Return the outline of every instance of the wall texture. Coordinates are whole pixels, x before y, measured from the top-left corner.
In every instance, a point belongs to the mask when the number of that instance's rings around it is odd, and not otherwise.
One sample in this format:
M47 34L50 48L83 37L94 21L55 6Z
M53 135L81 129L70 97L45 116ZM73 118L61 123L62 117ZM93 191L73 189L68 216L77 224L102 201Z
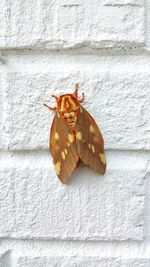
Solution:
M41 0L19 1L3 0L0 4L0 150L0 267L44 267L55 266L70 267L75 266L80 267L150 267L150 261L150 53L150 1L134 0ZM89 169L81 168L76 171L68 185L61 184L55 174L48 150L49 130L54 114L48 111L42 104L45 100L49 100L52 93L72 92L77 81L81 92L86 93L85 106L95 118L104 136L107 160L107 172L105 176L99 176Z

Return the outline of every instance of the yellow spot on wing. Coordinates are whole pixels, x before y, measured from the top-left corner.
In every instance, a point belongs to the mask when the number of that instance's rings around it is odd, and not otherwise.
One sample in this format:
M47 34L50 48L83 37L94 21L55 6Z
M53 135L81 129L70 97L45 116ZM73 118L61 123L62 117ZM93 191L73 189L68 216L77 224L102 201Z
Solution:
M55 147L56 152L57 151L59 150L59 146L57 144Z
M96 137L94 137L94 142L98 143L98 138Z
M64 150L66 155L67 155L67 149Z
M91 149L94 155L95 151L95 146L94 145L89 143L88 145L89 149Z
M80 140L78 141L82 140L82 133L81 132L77 132L76 135L77 140Z
M92 145L92 152L95 153L95 148L93 144Z
M100 153L99 155L100 159L103 164L106 164L106 160L105 155L104 153Z
M62 151L62 159L65 160L65 153L66 152Z
M56 131L54 136L55 138L55 140L57 140L59 139L59 135Z
M68 138L70 143L73 143L74 141L74 135L72 134L68 134Z
M60 173L61 162L59 160L54 166L55 171L58 176Z
M58 114L58 118L60 118L60 115L58 111L57 116Z
M89 128L90 132L91 133L95 133L95 130L92 124L91 124Z

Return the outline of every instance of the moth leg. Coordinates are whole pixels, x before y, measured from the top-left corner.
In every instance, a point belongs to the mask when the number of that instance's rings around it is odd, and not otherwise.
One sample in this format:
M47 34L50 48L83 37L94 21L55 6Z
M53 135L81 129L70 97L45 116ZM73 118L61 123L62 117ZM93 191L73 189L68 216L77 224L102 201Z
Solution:
M79 85L77 83L75 89L75 90L73 94L77 99L78 97L78 89Z
M57 102L58 98L58 97L54 95L51 96L54 97L56 100Z
M80 99L78 99L78 90L79 84L76 84L75 90L73 94L78 100L80 104L81 103L84 101L84 93L82 93L82 98Z
M84 100L84 93L82 93L82 98L77 100L80 102L78 103L82 103Z
M45 105L48 109L53 111L56 110L56 107L51 107L45 103L44 102L44 107Z

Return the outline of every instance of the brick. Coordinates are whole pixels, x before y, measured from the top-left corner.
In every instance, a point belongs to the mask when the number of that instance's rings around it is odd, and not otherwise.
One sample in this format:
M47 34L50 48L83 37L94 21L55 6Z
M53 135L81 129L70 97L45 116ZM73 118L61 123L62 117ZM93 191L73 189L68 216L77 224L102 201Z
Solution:
M4 102L3 95L3 88L4 84L3 86L2 76L3 76L1 72L1 62L0 65L0 89L1 87L0 94L0 149L4 148L5 143L4 140L5 136L4 131L5 124L4 126L5 123L4 122L4 105L3 100Z
M149 17L150 11L150 3L149 1L145 1L145 49L149 51L150 51L150 15Z
M3 90L5 90L6 115L7 141L9 149L47 149L49 141L49 130L54 114L46 109L43 105L44 100L49 100L53 106L52 101L50 97L52 93L57 94L72 92L76 82L79 82L80 92L84 91L85 95L85 102L84 107L88 110L98 123L104 136L106 147L108 149L122 149L126 150L133 149L150 149L149 120L149 109L150 93L149 95L150 81L149 63L145 58L129 56L128 58L124 57L119 58L113 57L108 58L104 57L72 55L66 56L53 54L52 56L44 55L39 62L39 56L29 59L30 55L26 57L14 59L10 59L9 64L12 64L12 70L5 75L5 86Z
M102 1L102 6L98 0L93 3L93 1L85 1L75 3L71 1L68 3L59 1L55 3L50 1L45 2L41 1L34 2L22 1L17 2L5 1L0 3L1 17L1 28L2 30L0 42L0 48L5 49L19 48L42 49L60 49L78 47L94 47L98 48L113 47L140 47L144 45L144 5L142 1L132 1L134 0L123 1L124 4L128 4L130 5L122 6L121 1Z
M121 5L129 5L138 6L142 6L144 5L144 1L142 0L104 0L100 2L105 5L115 5L113 6L118 5L118 6Z
M18 267L49 267L53 266L70 267L74 266L79 267L89 267L87 266L93 267L97 266L98 267L142 267L146 266L148 267L150 263L150 259L141 258L132 258L134 259L111 257L81 257L77 256L71 257L47 257L49 256L37 257L30 256L28 257L23 256L18 258L15 266Z
M11 255L10 251L8 251L4 252L3 254L1 250L0 255L0 267L4 267L11 266L10 264L12 263Z
M0 147L1 147L3 142L2 139L2 110L0 107ZM2 104L1 101L2 103L1 91L0 92L0 106L1 108ZM0 88L2 88L1 73L0 75Z
M69 184L65 185L61 184L55 174L47 153L36 152L35 154L27 153L10 154L2 155L0 165L0 189L1 193L0 226L0 237L52 239L93 240L143 240L143 234L144 191L146 160L137 153L134 155L121 153L123 154L112 153L107 155L107 175L100 177L88 168L81 168L76 170Z

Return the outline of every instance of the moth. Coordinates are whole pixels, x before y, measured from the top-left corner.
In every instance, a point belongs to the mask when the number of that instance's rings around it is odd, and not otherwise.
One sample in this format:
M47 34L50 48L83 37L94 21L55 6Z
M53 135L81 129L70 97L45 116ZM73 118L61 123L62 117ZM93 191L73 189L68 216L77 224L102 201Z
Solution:
M52 95L56 100L57 106L51 107L45 103L43 104L51 110L55 111L55 116L52 125L50 133L50 150L53 160L55 171L62 183L67 183L71 175L75 169L81 162L88 166L97 172L97 173L104 174L106 170L106 162L104 150L104 141L101 133L95 121L92 117L81 105L84 100L84 93L82 93L82 97L80 100L78 97L78 84L76 84L75 90L73 94L65 94L58 96Z

